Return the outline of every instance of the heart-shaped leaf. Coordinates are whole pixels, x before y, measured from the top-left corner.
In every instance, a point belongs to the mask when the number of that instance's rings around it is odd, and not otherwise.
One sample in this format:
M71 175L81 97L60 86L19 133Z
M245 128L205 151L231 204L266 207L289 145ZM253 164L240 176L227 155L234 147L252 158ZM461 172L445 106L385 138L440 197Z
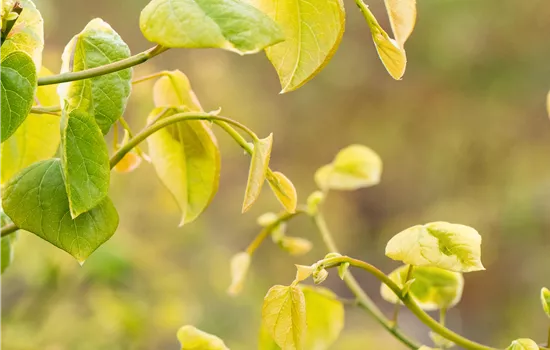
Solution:
M70 214L69 203L65 188L60 159L50 159L35 163L21 171L7 183L2 194L2 202L5 212L18 227L33 233L70 254L82 264L89 255L112 236L118 225L118 215L110 199L106 198L91 210L73 219Z
M5 183L15 174L19 171L37 161L51 158L57 150L60 140L60 116L49 114L36 114L30 113L14 134L5 142L1 146L1 184ZM42 107L55 106L59 104L59 100L56 91L56 85L47 85L43 86L39 86L36 92L36 98ZM42 67L39 76L47 76L52 74L46 68Z
M343 3L339 0L314 1L302 0L283 0L279 1L265 0L250 0L250 3L268 15L280 25L284 32L285 41L267 48L265 53L275 68L279 76L283 93L297 89L311 79L322 70L336 52L344 32L345 16Z
M140 27L143 34L149 41L171 48L220 48L243 54L255 53L267 47L283 40L283 33L279 26L265 14L248 4L235 0L152 0L143 10L140 17Z
M5 141L16 132L19 127L26 119L32 107L34 94L37 82L37 75L35 66L32 59L28 54L22 51L13 51L1 59L1 66L1 142Z
M180 328L177 333L177 337L181 345L181 350L229 350L222 340L215 336L208 333L202 331L190 325L187 325Z
M386 247L386 255L395 260L399 260L407 264L415 266L431 266L457 272L467 272L484 270L481 260L481 237L475 229L464 225L441 222L434 222L429 224L413 226L395 235L388 243Z
M116 72L87 79L60 84L58 91L62 106L68 104L65 108L69 111L76 109L84 110L94 117L102 132L106 134L114 122L123 115L131 90L132 69L128 68ZM68 43L62 55L62 65L61 72L76 72L109 64L130 57L130 50L126 44L110 25L97 17L89 22L87 26Z

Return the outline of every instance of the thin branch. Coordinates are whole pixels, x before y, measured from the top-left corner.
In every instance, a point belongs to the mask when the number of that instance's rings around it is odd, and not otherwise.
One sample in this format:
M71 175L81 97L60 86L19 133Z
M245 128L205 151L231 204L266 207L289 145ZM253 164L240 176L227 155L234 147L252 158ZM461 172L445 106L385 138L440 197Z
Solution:
M59 106L51 106L47 107L37 106L33 106L31 109L30 113L37 114L49 114L58 116L59 115L61 111L61 107Z
M85 70L74 72L68 72L56 75L41 77L38 80L38 86L56 84L95 77L115 72L135 66L145 62L169 49L159 45L156 46L145 51L125 59L101 66Z
M4 237L10 234L15 232L19 229L16 225L12 223L13 224L8 224L2 227L1 230L1 237Z

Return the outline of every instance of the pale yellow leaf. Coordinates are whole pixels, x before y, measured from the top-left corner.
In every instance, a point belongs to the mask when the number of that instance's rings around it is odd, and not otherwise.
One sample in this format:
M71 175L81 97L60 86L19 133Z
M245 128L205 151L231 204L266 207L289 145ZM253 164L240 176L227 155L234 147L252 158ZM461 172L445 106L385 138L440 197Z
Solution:
M406 41L412 32L414 28L416 20L416 0L384 0L395 39L401 48L403 47Z
M254 146L250 166L247 185L245 192L245 196L242 209L243 213L247 211L257 199L261 191L264 182L266 178L266 173L268 168L272 146L273 140L273 135L271 134L266 138L254 141Z

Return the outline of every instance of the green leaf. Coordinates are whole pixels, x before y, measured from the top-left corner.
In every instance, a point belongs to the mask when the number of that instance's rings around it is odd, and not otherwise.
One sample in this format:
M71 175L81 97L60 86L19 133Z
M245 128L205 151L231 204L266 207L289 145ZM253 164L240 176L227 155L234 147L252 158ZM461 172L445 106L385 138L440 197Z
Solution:
M384 0L390 21L391 27L396 41L402 49L404 44L412 32L414 28L416 20L416 0Z
M201 331L193 326L187 325L180 328L177 333L177 337L181 345L181 350L229 350L222 340L215 336L208 333Z
M368 7L360 0L358 4L370 28L375 47L382 62L391 76L396 80L400 80L405 72L407 59L404 49L394 40L389 37L388 35L380 25Z
M60 139L60 117L55 115L47 114L33 114L31 113L9 139L1 145L1 184L7 182L15 173L37 161L47 159L54 155L59 145ZM39 101L41 106L45 107L59 105L59 100L56 91L56 85L47 85L38 87L35 98ZM46 68L42 67L39 76L47 76L52 74Z
M267 174L268 184L269 182L270 187L278 200L288 213L293 213L296 211L297 203L297 193L295 188L293 184L285 175L280 172L273 172Z
M267 138L255 140L249 172L247 185L242 210L243 213L247 211L256 200L260 193L264 182L266 178L266 173L268 168L272 146L273 138L271 133Z
M446 349L454 347L456 344L453 342L444 337L439 334L432 331L430 331L429 334L431 340L433 341L434 345L441 349Z
M544 287L541 290L541 301L543 309L547 316L550 318L550 290Z
M537 343L530 339L525 338L521 338L521 339L514 340L511 344L506 350L539 350L539 345L538 347Z
M71 218L68 199L65 188L61 165L61 161L56 158L35 163L21 171L8 182L2 194L3 207L6 213L18 227L33 233L72 255L82 264L89 255L112 236L118 225L118 215L110 199L106 198L94 208L74 219Z
M338 337L344 325L344 308L341 302L337 300L337 296L329 290L321 287L299 286L304 294L306 309L307 332L306 332L304 349L311 350L322 350L329 349ZM259 346L259 350L277 350L281 348L276 344L264 324L260 332Z
M231 284L227 291L229 295L235 296L239 294L242 290L247 273L250 265L251 259L250 254L244 252L240 252L232 257L230 265L231 269Z
M193 221L199 216L210 203L218 189L221 161L216 138L206 121L189 121L176 123L162 129L150 136L147 140L149 147L149 155L158 176L174 197L182 213L180 225ZM162 109L157 107L150 115L148 121L152 121ZM176 114L177 110L169 110L164 117Z
M431 266L457 272L471 272L485 269L481 262L481 237L475 229L464 225L441 222L435 222L427 224L414 226L403 231L394 236L388 243L386 247L386 255L391 258L415 266Z
M1 250L0 254L1 260L1 273L3 273L11 264L13 260L14 252L14 245L17 238L17 231L1 238ZM0 226L4 227L6 225L13 223L9 217L5 214L2 207L0 211Z
M409 288L409 294L423 310L431 311L444 308L447 309L453 307L460 301L463 290L464 281L461 273L449 271L435 267L423 266L425 267L414 267L411 277L414 281ZM397 284L400 288L404 287L409 267L407 264L398 268L389 274L389 278ZM396 294L388 287L382 283L380 292L384 300L394 304L401 303Z
M76 109L68 112L64 109L61 121L62 159L63 171L70 207L71 217L75 218L83 213L88 211L101 203L108 193L110 178L110 168L108 150L101 131L91 115L84 111Z
M295 286L288 286L276 285L270 289L264 299L262 310L262 321L267 330L278 346L285 350L302 350L304 346L305 337L307 325L306 320L306 307L304 294L301 289Z
M43 20L41 15L34 4L31 0L18 0L19 3L23 10L20 14L2 46L2 58L6 55L14 51L22 51L31 56L37 70L42 66L42 53L44 45L44 37Z
M70 82L61 84L58 90L62 105L66 104L69 111L76 109L86 110L94 117L104 135L109 131L111 125L123 115L131 90L132 69L128 69L88 79ZM75 72L97 67L111 63L130 57L130 50L118 34L103 20L97 18L89 22L87 26L68 43L62 55L62 65L61 72Z
M30 56L22 51L14 51L1 59L1 142L5 141L16 132L18 128L25 120L29 113L33 103L34 92L36 88L37 80L36 68Z
M140 17L140 27L145 38L152 42L171 48L220 48L242 54L255 53L284 39L282 31L278 25L265 14L248 4L235 0L152 0L143 10Z
M333 162L318 169L315 175L315 180L318 186L324 190L332 189L337 190L353 190L361 188L373 186L379 183L382 170L382 162L379 156L368 147L360 145L351 145L341 150L336 156Z
M336 52L344 32L345 14L343 3L339 0L314 1L298 0L273 1L269 0L251 0L249 2L268 15L282 27L286 41L267 48L265 53L275 68L279 76L282 88L282 93L294 90L302 86L322 70Z

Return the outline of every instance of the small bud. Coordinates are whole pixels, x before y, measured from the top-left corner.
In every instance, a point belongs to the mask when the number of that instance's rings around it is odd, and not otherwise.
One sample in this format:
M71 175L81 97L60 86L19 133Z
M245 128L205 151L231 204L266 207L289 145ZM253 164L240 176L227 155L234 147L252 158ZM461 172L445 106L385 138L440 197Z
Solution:
M277 244L281 244L282 240L284 239L287 227L286 223L281 223L277 225L271 230L271 235L273 242Z
M311 193L307 200L307 210L309 215L313 215L317 214L319 205L324 199L324 194L320 191L316 191L312 193Z
M317 269L317 270L313 272L313 279L315 284L319 284L326 280L326 279L328 276L328 272L327 270L323 268L324 269Z
M272 212L268 212L261 215L257 218L257 224L263 227L266 227L272 224L278 220L278 215Z
M279 243L282 249L283 249L292 255L298 256L299 255L303 255L309 252L312 247L312 243L308 240L303 238L297 237L291 237L283 236Z
M244 284L245 278L249 268L250 264L251 258L249 254L245 252L240 252L233 256L230 263L231 271L231 275L232 281L227 291L228 295L234 296L238 295L241 291Z
M296 277L294 282L292 283L295 284L305 280L310 277L314 270L315 269L311 266L299 265L295 265L297 269Z

